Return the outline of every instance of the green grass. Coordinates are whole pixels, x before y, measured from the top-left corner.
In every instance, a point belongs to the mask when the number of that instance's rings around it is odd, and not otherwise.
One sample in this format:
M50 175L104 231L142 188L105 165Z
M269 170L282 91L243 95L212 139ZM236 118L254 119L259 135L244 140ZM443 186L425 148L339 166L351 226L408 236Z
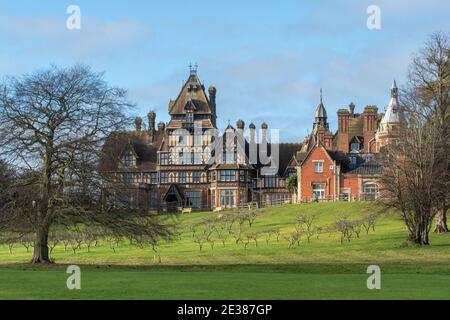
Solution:
M273 238L267 247L262 238L257 246L252 241L246 251L242 244L235 244L231 237L224 246L217 240L213 250L205 243L202 253L192 237L188 226L218 213L192 213L173 218L181 232L179 238L159 245L158 250L161 256L161 264L154 262L153 253L149 247L142 249L123 242L114 253L105 242L87 252L84 247L75 254L69 250L65 252L63 246L56 247L51 257L59 264L82 264L82 291L68 291L65 286L67 275L61 266L34 269L24 265L31 257L22 246L16 244L11 255L6 246L0 246L0 299L29 298L78 298L181 299L217 298L224 299L295 299L299 298L360 299L450 299L450 235L431 234L431 247L402 247L406 234L405 227L395 212L388 212L378 221L375 232L370 232L341 245L337 233L319 235L319 239L313 238L309 244L303 238L300 246L288 249L286 240L281 237L279 243ZM362 217L364 213L380 209L370 203L328 203L291 205L261 210L252 228L247 227L247 233L274 227L280 228L283 236L293 230L293 223L299 212L317 213L316 225L323 226L333 223L337 213L348 212L352 218ZM381 265L382 273L382 290L367 290L366 285L366 267L371 264ZM96 265L112 267L95 267Z
M81 267L81 290L69 290L65 287L67 275L64 268L56 267L49 269L24 269L14 268L0 269L0 299L450 299L450 273L414 273L408 272L396 273L382 272L381 290L367 290L366 283L365 265L353 266L354 270L350 272L331 266L329 273L322 270L323 266L311 266L297 268L290 266L230 266L226 268L209 266L197 269L181 267L160 269L138 268L107 268ZM318 272L313 268L318 267Z

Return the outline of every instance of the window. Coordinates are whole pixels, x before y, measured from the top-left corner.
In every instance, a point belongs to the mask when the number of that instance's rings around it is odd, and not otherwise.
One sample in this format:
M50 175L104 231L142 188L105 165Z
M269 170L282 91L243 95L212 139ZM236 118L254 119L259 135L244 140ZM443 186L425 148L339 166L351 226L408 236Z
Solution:
M325 184L323 183L313 183L312 186L312 195L313 199L324 199L325 197Z
M200 183L200 172L196 171L195 170L192 174L192 182L195 183Z
M220 206L224 208L228 208L235 207L235 190L220 190Z
M151 175L151 184L157 184L158 182L158 177L157 172L153 172L149 175Z
M351 150L358 151L360 150L360 144L358 143L351 143Z
M160 182L161 184L165 184L168 183L169 177L168 172L160 172Z
M375 183L365 183L363 186L363 200L370 201L376 200L378 192L378 185Z
M264 188L276 188L276 176L264 176Z
M314 172L317 173L323 173L323 161L314 161Z
M217 172L213 171L211 173L211 181L216 181L216 173Z
M136 159L132 151L128 151L124 156L123 158L123 162L125 166L132 167L136 166Z
M179 183L183 183L182 184L186 183L186 172L184 171L180 171L179 174Z
M228 182L232 182L236 181L236 171L234 170L220 170L220 181Z
M241 182L245 182L245 172L244 170L240 170L239 175L239 179Z
M191 112L187 112L186 115L186 122L192 124L194 121L194 114Z
M223 151L223 157L222 159L224 163L236 163L237 161L237 152L235 151L229 150L227 151Z
M192 153L187 151L183 152L180 152L179 155L179 159L181 159L181 164L184 165L188 164L188 165L192 164Z
M186 207L193 208L201 208L201 196L199 191L187 191L186 193L185 191L186 199Z
M168 157L168 153L160 153L160 165L167 165L169 164Z
M201 161L201 153L199 152L194 152L194 164L199 164L203 163Z
M357 157L355 156L350 156L349 158L350 166L354 167L355 166L357 165Z

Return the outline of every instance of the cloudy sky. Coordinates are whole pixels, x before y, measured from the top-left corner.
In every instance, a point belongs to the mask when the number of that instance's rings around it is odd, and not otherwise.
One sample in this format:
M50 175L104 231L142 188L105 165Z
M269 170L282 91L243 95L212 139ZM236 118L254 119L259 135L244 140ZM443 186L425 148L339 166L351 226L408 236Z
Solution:
M259 125L263 120L272 128L280 129L281 140L288 142L300 141L311 127L321 88L333 132L336 128L336 109L345 107L353 100L359 112L366 105L376 105L383 110L389 99L389 88L394 77L401 86L405 78L409 62L432 32L440 30L450 31L450 1L389 0L319 1L214 0L174 1L38 0L0 0L0 76L24 74L53 64L68 66L79 62L89 64L97 71L105 71L107 80L112 84L128 89L130 99L138 105L135 114L144 116L150 109L157 112L157 120L168 121L167 108L169 99L175 99L189 72L188 63L199 63L198 74L205 86L214 85L218 88L218 107L219 127L225 127L229 120L233 123L239 118ZM67 30L66 25L67 15L66 10L69 5L78 5L81 10L81 30ZM381 11L381 30L369 30L366 23L369 16L366 11L369 5L377 5Z

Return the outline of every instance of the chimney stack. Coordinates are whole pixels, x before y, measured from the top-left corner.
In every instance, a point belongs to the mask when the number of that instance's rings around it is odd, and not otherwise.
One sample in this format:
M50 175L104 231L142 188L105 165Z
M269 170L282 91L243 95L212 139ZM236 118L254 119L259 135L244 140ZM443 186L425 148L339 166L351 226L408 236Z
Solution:
M354 115L355 105L353 102L350 102L349 107L350 113L352 117Z
M155 129L155 125L156 113L152 111L148 113L149 130L150 131L154 131Z
M165 129L165 123L161 121L158 123L158 130L159 132L163 132Z
M135 127L136 131L141 131L142 127L142 118L140 117L136 117L135 120Z
M267 143L267 132L268 126L264 121L261 125L262 133L261 138L261 142L263 143Z
M239 119L236 123L237 129L244 130L245 124L245 122L243 120Z
M217 90L214 86L210 86L208 90L209 94L209 98L210 108L213 115L212 120L214 126L216 126L216 96Z

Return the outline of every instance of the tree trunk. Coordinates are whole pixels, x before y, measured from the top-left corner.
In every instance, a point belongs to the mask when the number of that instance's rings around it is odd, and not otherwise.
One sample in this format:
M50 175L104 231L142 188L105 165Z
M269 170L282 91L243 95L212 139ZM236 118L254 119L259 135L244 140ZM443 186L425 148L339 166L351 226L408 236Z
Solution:
M422 246L429 245L429 229L427 228L427 224L423 222L421 222L421 223L410 230L408 236L408 240L411 242Z
M48 238L49 231L49 227L45 226L40 227L36 232L35 245L34 244L32 263L52 263L52 262L49 257Z
M449 232L448 226L447 223L447 209L446 205L444 205L441 211L437 214L436 223L435 229L434 232L439 233L444 233Z

